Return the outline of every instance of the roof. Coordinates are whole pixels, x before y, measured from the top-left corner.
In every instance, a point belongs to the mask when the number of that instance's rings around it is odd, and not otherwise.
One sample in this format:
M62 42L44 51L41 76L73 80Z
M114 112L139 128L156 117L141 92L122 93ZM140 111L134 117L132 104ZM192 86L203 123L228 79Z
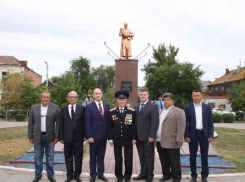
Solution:
M53 85L55 88L56 86L49 78L48 80L48 85ZM36 87L39 87L43 85L46 85L46 80L44 81L40 84Z
M203 96L203 99L226 99L230 98L230 95L214 96L210 96L206 95L207 96Z
M199 81L202 86L202 89L207 89L207 86L212 82L210 81L201 81L203 80Z
M17 59L13 56L0 56L0 64L3 65L19 65L20 64L18 59Z
M237 69L233 70L217 79L209 85L213 85L220 84L230 82L242 80L244 79L245 71L245 67L241 67L239 72L237 74Z

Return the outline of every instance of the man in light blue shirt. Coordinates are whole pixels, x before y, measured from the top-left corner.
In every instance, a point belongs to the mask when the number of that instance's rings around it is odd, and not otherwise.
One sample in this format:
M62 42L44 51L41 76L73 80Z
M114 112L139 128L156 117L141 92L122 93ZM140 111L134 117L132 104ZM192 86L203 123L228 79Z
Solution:
M164 102L162 98L162 94L160 94L159 96L158 94L158 98L159 100L157 101L158 109L159 111L164 108Z
M91 103L90 101L90 97L87 95L85 95L84 98L84 102L81 104L86 108L87 105Z

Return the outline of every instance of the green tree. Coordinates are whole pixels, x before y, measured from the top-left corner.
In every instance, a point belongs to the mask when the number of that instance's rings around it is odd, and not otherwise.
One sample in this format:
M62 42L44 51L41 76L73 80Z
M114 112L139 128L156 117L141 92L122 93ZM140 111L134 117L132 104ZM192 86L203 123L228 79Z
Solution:
M21 85L20 97L21 103L23 108L25 108L27 112L27 117L31 106L40 102L40 96L38 91L33 85L29 83L26 83Z
M0 103L1 107L5 109L6 113L6 120L8 115L8 110L12 108L18 109L21 108L21 104L20 93L22 89L21 85L27 82L30 82L30 80L26 78L23 74L15 73L11 74L8 74L6 78L2 80L1 79L0 86L2 93Z
M233 110L236 111L240 110L245 111L245 80L241 81L238 85L238 83L233 84L233 88L229 91L229 94L232 96L229 99L229 101L231 104Z
M97 87L101 89L104 92L106 92L108 88L113 88L115 80L115 68L114 66L110 66L100 65L100 67L94 68L92 68L91 74L93 78L97 81Z
M162 43L156 50L153 46L153 56L156 60L156 62L152 62L150 61L146 64L142 70L146 73L145 79L146 81L146 86L149 90L151 98L155 97L159 94L162 94L168 92L174 94L175 98L175 106L182 108L186 105L192 102L191 94L194 89L201 89L201 86L199 82L200 78L204 73L204 72L200 70L199 66L195 68L194 64L188 63L179 63L176 59L177 54L179 49L170 45L167 49Z
M81 97L81 88L78 80L77 80L72 72L64 72L66 73L59 75L61 76L52 77L52 82L56 84L57 87L55 89L51 90L50 89L51 97L51 102L58 105L60 107L62 107L69 103L67 101L67 96L70 91L76 91L79 97L80 95Z
M79 82L81 89L81 90L83 93L87 93L89 89L94 89L96 86L96 81L91 77L90 70L91 69L90 60L86 59L88 58L83 58L81 55L78 59L74 58L76 59L70 61L71 66L70 67L71 72L73 73L75 77Z
M103 102L105 102L109 104L111 109L112 108L114 107L114 97L115 99L114 93L115 93L113 88L109 88L109 86L106 91L107 92L103 92L103 99L102 97Z

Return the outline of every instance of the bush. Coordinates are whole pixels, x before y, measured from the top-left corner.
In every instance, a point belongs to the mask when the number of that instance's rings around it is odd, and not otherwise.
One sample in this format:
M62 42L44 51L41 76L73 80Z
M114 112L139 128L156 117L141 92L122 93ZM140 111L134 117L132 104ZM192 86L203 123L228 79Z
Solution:
M16 121L25 121L26 117L26 114L16 114L15 117Z
M218 113L213 112L215 113L211 114L213 115L213 122L216 123L221 123L222 115Z
M223 114L224 123L234 123L235 119L235 116L232 114Z

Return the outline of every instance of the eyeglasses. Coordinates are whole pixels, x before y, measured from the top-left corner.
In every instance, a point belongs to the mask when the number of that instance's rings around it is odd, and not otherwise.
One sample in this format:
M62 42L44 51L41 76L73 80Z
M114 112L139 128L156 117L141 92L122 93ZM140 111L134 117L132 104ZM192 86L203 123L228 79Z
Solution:
M72 99L76 99L78 97L74 97L70 96L67 98Z

